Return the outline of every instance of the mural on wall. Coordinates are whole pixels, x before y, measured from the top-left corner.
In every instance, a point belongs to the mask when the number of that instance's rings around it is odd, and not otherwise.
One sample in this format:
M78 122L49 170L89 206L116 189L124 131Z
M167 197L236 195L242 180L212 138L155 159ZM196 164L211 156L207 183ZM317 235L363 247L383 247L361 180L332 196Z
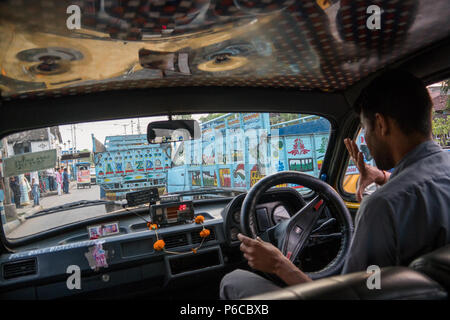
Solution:
M201 178L200 171L192 171L191 174L191 182L192 186L201 186Z
M96 169L97 175L102 176L104 175L104 168L103 163L102 154L97 154L95 155L95 159Z
M313 163L313 159L311 158L304 158L302 159L289 159L289 170L304 172L312 171L314 170Z
M114 158L115 168L115 173L118 174L122 174L123 172L123 168L122 157L120 153L121 152L117 152Z
M245 168L243 163L241 163L236 166L233 172L234 183L234 187L246 187L246 181Z
M303 141L299 138L298 138L294 140L294 145L292 149L293 150L288 151L288 153L294 156L299 155L304 155L311 151L310 149L306 149Z
M206 145L205 145L203 149L202 160L202 164L205 165L211 165L215 164L214 143L210 143Z
M146 160L146 170L153 170L153 162L150 160Z
M106 175L114 174L113 166L112 162L112 158L110 153L108 153L107 152L105 161L106 163L106 167L105 172L106 170Z
M135 156L135 167L137 171L145 171L144 166L143 153L142 155L141 150L138 150L136 155Z
M255 184L265 176L262 173L261 175L260 167L257 165L254 165L250 172L250 186L252 186Z
M124 158L126 164L125 165L125 173L130 173L134 172L133 166L132 163L132 156L130 152L131 151L127 151L127 152Z
M219 175L220 183L221 187L231 187L231 180L230 169L228 168L221 168L223 169L219 169Z
M217 176L215 170L212 170L212 172L210 171L203 171L202 175L203 181L203 186L217 186Z

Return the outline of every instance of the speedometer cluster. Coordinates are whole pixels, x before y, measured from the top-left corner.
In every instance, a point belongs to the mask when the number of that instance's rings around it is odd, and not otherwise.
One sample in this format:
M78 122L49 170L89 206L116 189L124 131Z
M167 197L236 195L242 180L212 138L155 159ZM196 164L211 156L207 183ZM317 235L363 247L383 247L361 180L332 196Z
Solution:
M305 202L299 193L295 190L288 188L275 188L265 192L261 197L255 211L255 215L250 215L249 225L251 229L260 233L288 219L304 206ZM245 198L246 194L240 194L233 199L224 209L222 213L224 220L224 230L230 246L238 245L239 241L237 235L242 232L241 225L241 210L242 204Z
M249 225L255 230L262 232L290 218L295 212L291 205L285 203L280 201L274 201L272 202L266 202L258 205L254 216L250 216ZM243 198L236 202L233 200L225 210L225 216L224 214L225 222L224 227L226 228L225 232L229 240L230 244L239 244L238 234L242 233L241 224L241 207Z

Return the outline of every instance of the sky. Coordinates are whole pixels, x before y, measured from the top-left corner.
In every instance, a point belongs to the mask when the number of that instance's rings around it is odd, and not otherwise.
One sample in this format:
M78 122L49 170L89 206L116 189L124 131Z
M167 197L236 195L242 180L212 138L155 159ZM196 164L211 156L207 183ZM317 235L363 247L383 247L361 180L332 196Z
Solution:
M93 133L95 138L104 143L106 135L107 136L130 134L139 134L138 122L138 118L132 118L128 119L104 121L88 122L76 124L76 146L77 150L81 150L85 149L92 150L92 141L91 134ZM72 134L71 125L63 125L59 127L63 142L62 149L66 151L69 147L68 141L70 140L70 148L72 145ZM142 134L146 134L147 124L152 121L167 120L167 116L158 116L156 117L143 117L139 118L140 132ZM197 120L205 114L196 114L192 117Z

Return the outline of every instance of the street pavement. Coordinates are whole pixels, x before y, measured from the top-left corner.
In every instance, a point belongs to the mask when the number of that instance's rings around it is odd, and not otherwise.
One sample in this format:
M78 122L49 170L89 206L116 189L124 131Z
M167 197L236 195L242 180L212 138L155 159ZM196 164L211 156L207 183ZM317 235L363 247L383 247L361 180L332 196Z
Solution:
M99 215L106 214L105 206L103 205L89 207L62 211L38 217L25 219L23 218L20 219L22 223L16 228L7 233L7 238L19 238L47 230L67 224L87 219ZM92 185L91 188L77 189L75 184L75 187L70 189L70 194L54 195L44 197L40 199L40 204L44 210L45 209L72 202L82 200L100 200L100 189L98 185ZM24 214L24 216L33 216L33 214ZM32 210L34 214L36 213L36 210Z

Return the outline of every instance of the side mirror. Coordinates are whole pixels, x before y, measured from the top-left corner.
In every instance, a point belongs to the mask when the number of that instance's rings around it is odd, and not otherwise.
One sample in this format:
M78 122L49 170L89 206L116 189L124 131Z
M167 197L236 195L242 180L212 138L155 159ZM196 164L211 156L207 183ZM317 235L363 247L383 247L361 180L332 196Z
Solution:
M170 120L166 121L158 121L149 123L147 129L147 139L150 144L157 144L200 139L201 136L200 131L200 126L196 120Z

